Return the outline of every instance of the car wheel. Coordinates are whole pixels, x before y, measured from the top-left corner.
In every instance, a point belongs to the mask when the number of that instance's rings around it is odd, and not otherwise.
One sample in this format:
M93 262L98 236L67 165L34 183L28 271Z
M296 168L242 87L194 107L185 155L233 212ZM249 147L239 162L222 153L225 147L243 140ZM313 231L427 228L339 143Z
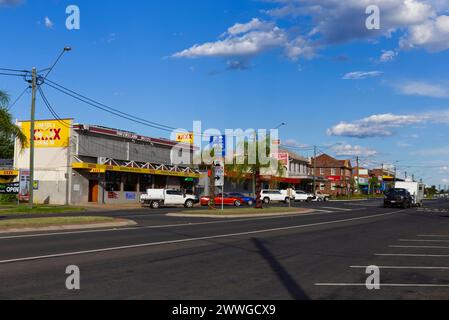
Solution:
M247 202L248 206L253 206L254 204L255 203L251 200Z
M194 202L191 200L187 200L185 203L185 208L192 208L194 206Z
M151 203L151 207L154 209L158 209L160 207L160 203L158 201L154 201Z
M239 201L235 201L234 204L235 207L240 207L241 206L241 202Z
M270 199L268 198L264 198L263 201L265 204L270 204Z
M291 200L290 198L286 198L284 202L287 204L288 204L292 201Z

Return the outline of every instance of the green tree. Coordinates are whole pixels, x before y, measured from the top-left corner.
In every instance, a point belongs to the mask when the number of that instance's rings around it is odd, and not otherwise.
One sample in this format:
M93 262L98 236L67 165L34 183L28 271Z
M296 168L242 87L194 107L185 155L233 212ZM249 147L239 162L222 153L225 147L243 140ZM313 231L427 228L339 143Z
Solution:
M4 159L8 159L13 158L14 152L14 140L17 139L19 140L22 146L26 146L28 142L26 136L21 130L22 129L15 124L12 117L7 108L9 101L9 96L4 92L0 90L0 158Z
M255 180L256 208L262 208L261 193L262 189L261 174L261 170L270 168L270 163L266 164L262 164L260 157L259 148L261 147L258 143L245 141L243 147L245 151L243 161L237 161L237 156L235 156L234 163L225 165L226 174L229 178L237 182L242 182L251 178L251 177ZM278 162L274 172L272 172L275 177L280 177L286 172L281 162ZM264 156L271 157L271 139L269 136L266 141L266 147ZM250 161L249 153L251 149L256 152L255 157L255 161Z

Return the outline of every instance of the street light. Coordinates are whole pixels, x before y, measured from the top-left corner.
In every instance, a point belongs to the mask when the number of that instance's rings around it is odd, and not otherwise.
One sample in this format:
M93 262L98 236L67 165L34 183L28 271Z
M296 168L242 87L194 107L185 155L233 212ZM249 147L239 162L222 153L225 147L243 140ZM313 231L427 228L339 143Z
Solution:
M66 45L56 60L50 68L45 69L39 72L48 71L44 77L38 75L37 68L33 67L31 72L32 76L30 83L31 83L32 95L31 106L30 129L30 154L29 191L29 204L31 208L33 208L34 200L34 162L35 144L34 140L35 124L35 112L36 92L39 87L44 83L48 76L62 57L64 53L72 50L72 48Z

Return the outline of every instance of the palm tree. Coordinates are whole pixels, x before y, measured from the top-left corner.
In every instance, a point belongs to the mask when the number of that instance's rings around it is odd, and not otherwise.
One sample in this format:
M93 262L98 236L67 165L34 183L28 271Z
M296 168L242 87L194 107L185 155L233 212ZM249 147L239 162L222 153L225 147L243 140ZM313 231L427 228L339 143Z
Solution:
M15 124L11 115L7 108L9 101L9 96L4 92L0 90L0 139L1 143L0 148L0 158L12 158L14 151L14 139L18 139L22 147L26 147L28 143L28 140L26 136L22 131L20 127Z

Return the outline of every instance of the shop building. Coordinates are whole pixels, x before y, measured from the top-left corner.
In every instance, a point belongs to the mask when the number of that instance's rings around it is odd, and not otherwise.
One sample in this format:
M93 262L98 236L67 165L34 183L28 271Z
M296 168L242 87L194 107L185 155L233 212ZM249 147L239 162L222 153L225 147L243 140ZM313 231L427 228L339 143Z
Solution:
M171 154L173 147L178 143L173 141L142 136L132 132L92 125L74 124L72 119L58 121L54 120L36 121L34 138L35 144L35 183L36 189L34 193L35 202L53 204L85 204L89 203L110 204L137 203L141 195L149 188L171 188L182 189L188 192L195 192L195 188L198 182L199 172L192 167L171 165ZM14 164L15 170L29 169L29 154L30 150L26 148L22 150L16 141ZM26 121L18 123L24 132L29 135L30 123ZM191 145L186 145L183 151L192 153Z

